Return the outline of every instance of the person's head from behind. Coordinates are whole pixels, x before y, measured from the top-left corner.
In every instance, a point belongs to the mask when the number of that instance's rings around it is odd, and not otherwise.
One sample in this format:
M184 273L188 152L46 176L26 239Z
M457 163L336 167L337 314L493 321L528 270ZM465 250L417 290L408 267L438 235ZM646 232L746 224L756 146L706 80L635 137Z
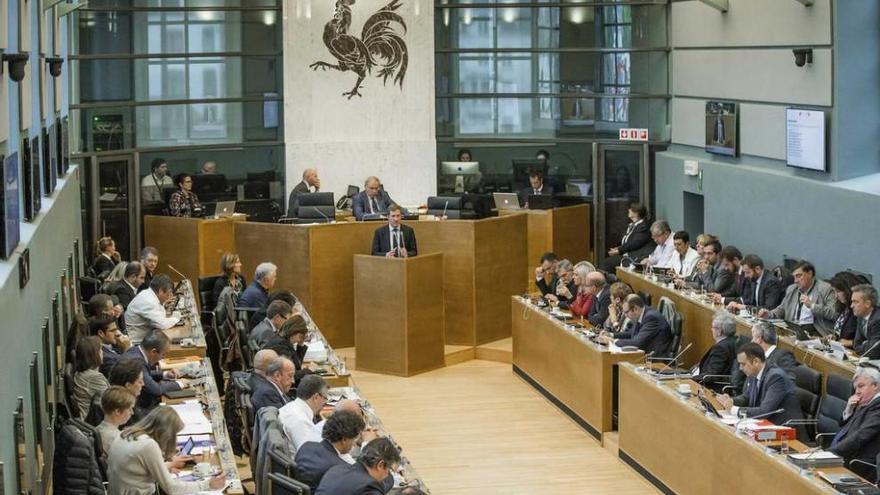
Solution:
M168 275L163 274L159 274L152 279L150 283L150 288L156 295L160 303L164 304L167 301L172 297L174 290L174 284Z
M652 239L657 245L661 245L665 243L669 237L671 233L671 229L668 223L664 220L657 220L652 224L650 228L650 232Z
M392 227L398 227L401 222L403 214L402 213L402 208L398 205L394 204L389 207L388 211L388 215L389 223Z
M107 254L108 256L112 256L116 254L116 250L115 241L111 237L107 236L99 239L96 243L96 248L99 253Z
M297 305L297 300L295 296L291 291L284 289L280 289L270 293L268 297L268 303L278 300L285 302L293 308Z
M168 166L167 161L163 158L154 158L151 163L151 171L153 175L160 178L165 176L168 172Z
M124 277L128 284L137 289L144 283L146 272L144 267L140 262L134 261L128 263L125 268Z
M144 266L149 273L154 273L158 265L159 259L159 253L157 249L151 246L147 246L141 250L140 255L140 261Z
M256 352L253 359L253 363L254 373L262 376L266 376L269 365L279 357L276 351L269 349L263 349Z
M382 437L369 442L362 450L358 460L365 468L372 478L377 481L381 482L387 478L391 472L396 471L399 466L401 460L400 453L396 446L388 438Z
M864 367L865 368L858 368L853 379L853 387L855 395L859 397L858 406L867 406L874 398L880 390L880 373L877 369Z
M143 376L143 366L141 362L135 359L125 357L118 360L111 369L108 378L108 382L112 385L120 386L132 393L135 397L139 396L144 385Z
M277 266L269 262L263 262L258 265L255 271L254 280L265 289L268 290L274 287L277 277Z
M715 265L719 263L720 257L720 253L722 249L720 242L717 240L712 240L705 245L703 249L703 256L704 260L710 264Z
M314 168L308 168L304 170L302 177L304 182L310 186L315 186L319 185L318 171Z
M539 261L539 265L544 273L555 273L556 265L558 261L556 254L552 252L545 252L541 257Z
M295 367L292 361L285 357L280 357L270 362L266 370L266 377L276 385L285 395L290 389L294 382Z
M647 210L645 206L640 203L631 203L627 211L627 215L631 222L637 222L646 219L647 215Z
M94 369L98 369L102 363L103 359L102 344L100 339L94 336L90 336L81 339L77 344L75 350L76 364L76 372L82 372Z
M116 385L112 385L104 391L101 397L101 407L105 420L114 425L121 425L127 423L130 419L133 413L136 397L129 390L124 387Z
M472 154L470 150L468 149L460 149L457 155L457 160L460 162L469 162L473 161L472 158Z
M300 315L295 315L287 319L281 326L279 330L279 336L283 339L294 345L302 345L306 340L308 332L308 326L304 318Z
M764 349L766 349L777 344L777 339L778 339L776 330L774 326L765 322L760 322L752 326L751 331L752 337L751 342L759 345Z
M368 197L375 198L379 196L379 194L381 183L377 176L369 176L365 181L364 185L364 189Z
M853 314L860 318L867 318L872 314L878 303L878 294L876 289L870 284L860 284L852 287L851 306Z
M683 256L688 252L689 247L689 234L685 231L677 231L673 236L673 242L676 252Z
M732 273L736 273L739 271L743 257L741 252L737 247L730 245L723 247L720 253L721 264L722 268Z
M90 318L88 322L89 330L89 335L97 337L101 342L102 344L113 345L117 343L118 335L118 330L115 317L109 316L98 316Z
M634 293L631 288L628 284L622 282L616 282L612 284L610 289L611 301L616 305L621 305L627 296Z
M744 257L741 264L743 273L745 276L751 280L756 280L760 279L764 271L764 262L760 257L754 254L749 254Z
M220 268L221 272L226 278L231 279L236 276L241 274L242 264L239 255L229 252L224 252L220 260Z
M292 315L292 309L290 305L285 302L280 300L277 300L270 303L267 308L267 317L271 322L275 329L280 329L285 322Z
M95 317L96 316L111 316L115 318L114 312L113 310L114 306L112 297L106 294L101 293L93 296L89 299L88 308L89 316Z
M640 318L645 307L645 301L637 294L629 294L624 300L622 308L625 316L627 318L631 321L638 321Z
M323 428L322 434L322 438L333 444L340 454L345 454L349 453L358 440L366 425L362 415L348 411L334 411L333 415L328 418Z
M713 337L716 341L725 338L733 336L736 334L736 321L732 315L726 312L719 312L714 316L711 327Z
M546 163L549 160L550 154L547 150L543 149L540 149L536 154L535 158L538 162L542 163Z
M737 360L739 367L747 377L756 377L764 367L766 358L764 349L759 345L753 342L749 342L742 346L737 355Z
M217 166L216 162L212 161L207 161L202 164L201 173L205 175L212 175L217 173Z
M171 342L167 335L161 330L153 330L146 335L140 344L139 344L151 367L164 359L171 345Z
M556 267L557 272L557 276L567 284L572 280L573 276L573 266L571 262L567 259L562 259L557 262Z
M193 180L191 175L187 173L179 173L175 178L175 183L178 187L180 189L187 192L191 191L193 186Z
M587 286L590 287L593 294L596 295L600 294L605 288L607 284L607 280L605 276L602 272L597 270L592 270L587 275Z
M530 186L534 189L539 189L543 187L543 173L539 170L531 170L529 174L529 178Z
M812 286L814 281L816 272L814 267L811 263L802 260L796 264L792 271L792 273L794 280L801 292L808 292Z
M134 425L126 429L121 435L123 439L135 440L142 435L147 435L157 443L162 453L163 459L169 460L176 454L177 448L176 440L178 433L183 429L184 424L176 411L168 406L159 406L150 411L144 418Z
M297 399L304 401L316 415L321 410L326 403L328 396L328 387L325 381L321 376L314 374L310 374L303 377L298 384L296 391L296 395Z

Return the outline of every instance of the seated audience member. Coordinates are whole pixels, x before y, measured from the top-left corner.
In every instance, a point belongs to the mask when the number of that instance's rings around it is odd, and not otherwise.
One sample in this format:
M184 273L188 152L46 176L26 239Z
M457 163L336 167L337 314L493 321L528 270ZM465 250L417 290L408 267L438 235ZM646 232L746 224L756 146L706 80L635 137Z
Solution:
M317 375L313 374L303 377L296 390L296 399L280 408L278 417L283 427L285 433L291 444L291 451L295 452L307 442L317 442L321 440L314 426L315 417L325 405L328 397L328 387L324 379Z
M673 236L673 244L675 251L672 256L669 267L675 277L686 278L690 276L694 270L697 263L700 258L698 251L689 246L689 234L684 231L678 231Z
M388 213L391 206L395 204L388 193L382 188L380 180L374 176L369 176L364 183L364 190L355 195L352 201L352 208L354 216L358 221L363 220L365 215L383 215Z
M594 301L588 315L588 319L593 326L597 327L601 327L609 315L609 308L611 304L611 292L604 274L600 271L592 271L587 276L588 283L592 288L594 296Z
M292 218L296 216L298 205L298 195L314 192L319 192L320 188L320 181L317 170L314 168L308 168L303 171L302 177L302 181L294 187L289 196L288 205L287 216Z
M628 331L632 322L626 318L623 309L623 303L627 296L633 293L629 285L622 282L617 282L611 285L610 292L611 297L608 314L609 314L603 326L607 330L614 333L624 331Z
M356 463L352 465L338 465L331 468L325 473L314 495L357 495L380 494L388 493L391 487L387 481L398 468L401 460L397 447L387 438L378 438L369 443L363 450Z
M414 230L410 227L401 223L402 215L402 208L397 205L391 205L388 210L388 224L378 228L374 233L372 244L371 252L374 256L397 257L402 257L404 258L417 255L417 243Z
M775 366L766 364L764 348L754 343L746 343L737 354L737 363L748 379L742 394L733 398L723 394L717 398L725 409L730 409L732 414L745 418L764 415L778 409L784 410L765 418L777 425L781 425L790 420L804 419L795 382L785 371Z
M101 407L103 414L103 421L95 428L101 439L102 450L106 457L114 441L120 437L120 428L130 420L133 414L136 398L132 393L123 387L119 386L111 386L104 391L101 397Z
M120 331L125 331L124 322L124 312L121 305L115 303L113 297L107 294L99 293L91 297L88 302L86 310L87 316L91 317L102 316L111 317L116 321L117 327ZM81 331L84 335L88 330L86 326L81 327Z
M710 349L704 354L695 370L694 380L700 382L705 386L711 387L715 382L728 382L733 365L736 361L736 321L732 315L722 312L717 312L713 318L711 330L714 343Z
M804 326L810 326L823 335L828 335L833 332L834 324L838 316L835 310L835 296L832 287L826 282L816 278L815 268L808 262L802 261L797 263L792 271L795 282L787 288L781 303L772 310L760 310L759 317L768 318L783 319Z
M876 463L877 456L880 451L880 400L877 400L880 395L880 371L872 368L857 368L853 381L854 394L850 397L843 413L844 423L841 429L833 438L829 450L845 459L845 465L861 476L869 480L874 480L876 476L876 470L868 465ZM864 464L851 462L855 459L860 459Z
M127 309L129 304L136 296L138 292L138 288L144 283L146 271L141 263L134 261L127 264L124 272L123 279L112 284L109 291L110 295L116 297L123 309Z
M175 326L179 320L179 316L166 316L165 304L173 298L174 284L167 275L162 274L157 276L150 282L150 288L137 294L125 312L126 329L132 341L137 342L153 329L166 330Z
M252 395L252 402L256 412L265 407L270 405L279 409L289 402L288 394L294 382L294 376L295 368L292 361L287 358L282 356L271 362L267 367L265 379L259 383L258 388L254 389Z
M558 261L556 266L557 274L557 281L553 294L548 294L544 297L552 303L558 303L561 307L566 307L574 301L578 290L574 282L573 265L568 259L563 259Z
M294 387L298 385L303 376L313 373L317 366L313 363L305 364L304 360L308 347L305 343L309 329L302 315L297 315L291 317L284 322L276 335L274 335L267 340L264 348L273 350L279 355L289 359L294 363L296 371Z
M585 318L589 315L595 301L594 292L594 287L589 280L589 274L595 270L591 264L584 262L580 262L573 268L573 279L574 283L577 288L574 300L568 306L574 316Z
M192 191L193 185L193 180L191 175L187 173L180 173L175 178L175 183L179 188L171 196L169 202L169 212L171 216L178 217L198 217L203 215L203 208L196 194Z
M852 288L852 310L857 319L854 343L854 348L861 356L876 360L880 355L880 319L880 310L877 306L878 298L876 289L868 284L861 284Z
M542 296L553 293L557 282L556 267L558 259L554 252L546 252L541 256L540 265L535 269L536 285Z
M193 494L208 490L219 490L225 488L226 480L222 472L216 476L201 481L185 481L172 475L166 463L174 457L177 449L177 435L185 425L175 410L169 407L158 407L150 412L144 419L123 431L118 439L114 441L109 451L107 465L110 495L146 495L156 493L157 486L163 493L176 495Z
M175 186L169 174L168 165L166 160L162 158L156 158L151 163L151 173L143 178L141 182L142 197L142 201L146 203L150 202L159 203L163 202L162 190L166 188L171 188Z
M101 280L105 279L121 260L120 254L116 250L115 241L110 237L101 237L96 244L96 250L98 253L91 267L96 277Z
M763 260L755 254L749 254L742 261L742 271L746 280L739 298L728 302L727 309L733 312L749 308L771 309L777 307L782 301L784 290L782 282L769 271L765 270Z
M137 404L145 409L151 409L159 404L164 393L171 391L176 391L187 387L188 383L184 381L175 381L179 376L176 370L161 371L157 363L165 357L171 345L170 339L160 330L156 330L147 334L139 344L128 349L123 356L137 360L141 363L143 370L143 389L139 395Z
M638 203L632 203L627 211L627 215L630 220L625 233L622 238L619 246L610 248L608 252L608 257L602 262L602 269L606 272L613 273L615 269L621 262L623 256L628 256L636 260L642 257L653 249L651 234L647 222L647 211L646 207Z
M129 421L129 424L137 422L145 416L148 411L137 405L137 401L142 391L144 384L144 371L142 363L138 360L127 357L123 357L111 368L108 380L111 386L119 386L124 388L130 392L135 398L135 404L132 416Z
M723 294L729 293L735 285L735 278L734 273L724 268L720 254L722 250L721 243L716 240L708 243L703 249L704 255L702 260L697 263L696 273L692 275L692 280L684 284L692 288L703 289L710 293Z
M838 317L835 321L833 338L837 340L843 345L849 348L853 347L858 322L851 308L852 300L852 288L858 285L866 283L866 279L851 272L838 272L829 282L835 293L835 304L834 311L838 313Z
M672 260L676 252L672 235L671 229L666 221L662 220L657 220L651 225L650 230L651 237L656 246L652 253L646 258L642 260L642 264L652 267L663 269L669 269L672 265Z
M336 465L347 466L355 462L353 458L349 455L366 426L365 421L360 413L345 411L335 412L326 420L322 430L322 440L318 442L306 442L297 452L295 460L297 468L297 479L306 484L314 491L327 471Z
M148 289L152 280L156 275L159 259L159 253L157 249L151 246L145 246L140 253L140 261L145 269L145 275L144 282L138 289L139 292Z
M793 369L799 365L793 353L790 351L777 346L778 337L775 325L764 322L758 322L751 329L751 333L752 337L751 342L759 345L765 351L765 360L768 365L778 367L791 374ZM733 373L731 382L735 390L742 390L745 383L746 378L743 372L737 368Z
M217 166L216 162L210 160L204 162L201 168L200 173L203 175L217 175Z
M267 311L268 305L277 300L285 302L292 308L294 308L292 314L300 314L295 308L297 306L298 302L295 295L288 290L280 289L269 294L266 308L259 309L252 314L249 321L249 328L253 328L261 322L267 317Z
M226 252L221 256L220 263L220 271L222 276L217 278L212 289L212 294L211 299L208 303L208 309L213 310L216 306L222 292L227 287L232 287L233 291L236 295L240 295L246 285L246 281L241 272L242 263L238 254Z
M470 150L468 149L460 149L457 155L457 161L460 162L472 162L472 154Z
M544 183L543 171L538 170L531 170L529 173L529 181L530 185L519 192L519 200L521 205L528 208L528 201L530 196L537 195L553 196L554 191L552 186Z
M89 319L89 334L98 338L101 342L102 360L100 368L100 372L105 376L109 376L109 372L120 358L122 353L129 347L129 343L127 339L122 339L117 327L115 318L111 316L100 316Z
M267 314L265 319L254 327L250 332L248 340L248 346L254 351L264 348L269 339L276 335L283 324L293 313L291 306L281 300L277 300L270 303L267 308Z
M88 414L91 403L94 396L102 394L110 385L106 378L99 370L102 358L101 340L96 337L84 337L77 344L75 354L76 360L75 364L76 370L73 378L74 384L74 397L78 408L77 417L84 418Z
M742 253L737 247L728 245L724 247L719 254L723 271L733 274L733 282L727 289L720 292L711 291L710 296L716 304L727 304L733 301L739 301L743 294L745 293L748 280L742 270Z
M239 307L262 309L267 307L269 290L273 288L277 279L277 266L269 262L259 263L256 269L253 282L246 288L239 299L238 303Z
M253 368L248 379L248 385L251 393L261 387L267 380L268 366L279 357L277 353L270 349L263 349L256 352L253 359Z
M630 346L635 347L659 357L665 355L672 340L671 330L669 324L663 315L657 310L646 305L642 298L637 294L631 294L624 300L623 309L625 316L634 323L631 331L618 334L613 338L607 335L602 336L602 340L606 343L613 343L619 347Z
M713 241L717 241L720 239L716 236L711 234L703 233L697 236L695 249L700 257L701 259L704 255L704 249L706 245Z

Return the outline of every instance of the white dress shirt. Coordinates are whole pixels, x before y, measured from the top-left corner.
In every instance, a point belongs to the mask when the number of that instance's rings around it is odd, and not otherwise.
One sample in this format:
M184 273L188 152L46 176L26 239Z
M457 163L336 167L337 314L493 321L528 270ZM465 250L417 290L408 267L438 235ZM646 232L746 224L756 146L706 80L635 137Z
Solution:
M655 249L649 257L649 262L651 266L659 268L671 268L672 260L677 253L674 248L674 242L673 237L670 233L663 244L657 245Z
M700 258L700 256L695 249L689 247L684 256L684 260L682 261L680 253L677 252L673 253L670 263L670 267L681 277L686 278L690 276Z
M139 342L152 330L157 329L166 330L173 327L178 321L180 317L166 317L166 311L152 288L139 292L130 303L125 312L125 318L126 330L133 344Z
M279 411L278 417L289 440L293 449L293 455L304 444L311 441L318 442L322 440L320 435L315 428L314 419L314 413L308 404L301 399L297 399L284 405Z

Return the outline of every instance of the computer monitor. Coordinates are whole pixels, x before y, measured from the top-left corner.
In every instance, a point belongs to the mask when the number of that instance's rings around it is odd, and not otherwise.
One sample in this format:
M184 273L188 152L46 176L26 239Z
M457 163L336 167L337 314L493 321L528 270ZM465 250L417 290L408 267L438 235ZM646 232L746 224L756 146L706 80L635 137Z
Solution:
M246 180L248 182L258 181L262 181L271 182L276 180L276 175L274 170L269 170L264 172L252 173L247 173Z
M196 174L191 176L193 181L193 192L200 195L207 194L216 194L225 192L226 188L226 179L225 175L219 174Z
M479 162L453 162L441 162L440 174L444 176L454 176L454 192L461 193L465 191L465 177L476 177L480 175Z

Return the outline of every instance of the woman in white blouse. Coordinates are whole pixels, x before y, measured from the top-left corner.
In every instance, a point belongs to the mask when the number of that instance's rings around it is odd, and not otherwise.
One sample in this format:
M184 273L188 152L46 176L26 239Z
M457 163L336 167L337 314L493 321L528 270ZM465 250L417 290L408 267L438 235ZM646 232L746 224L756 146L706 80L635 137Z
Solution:
M108 465L109 491L110 495L154 495L157 487L169 495L193 494L204 490L222 490L227 482L223 473L205 480L197 481L183 481L172 476L165 462L173 457L176 452L176 443L177 433L185 426L176 412L171 407L161 406L155 408L141 421L122 432L120 438L113 442L108 455Z

